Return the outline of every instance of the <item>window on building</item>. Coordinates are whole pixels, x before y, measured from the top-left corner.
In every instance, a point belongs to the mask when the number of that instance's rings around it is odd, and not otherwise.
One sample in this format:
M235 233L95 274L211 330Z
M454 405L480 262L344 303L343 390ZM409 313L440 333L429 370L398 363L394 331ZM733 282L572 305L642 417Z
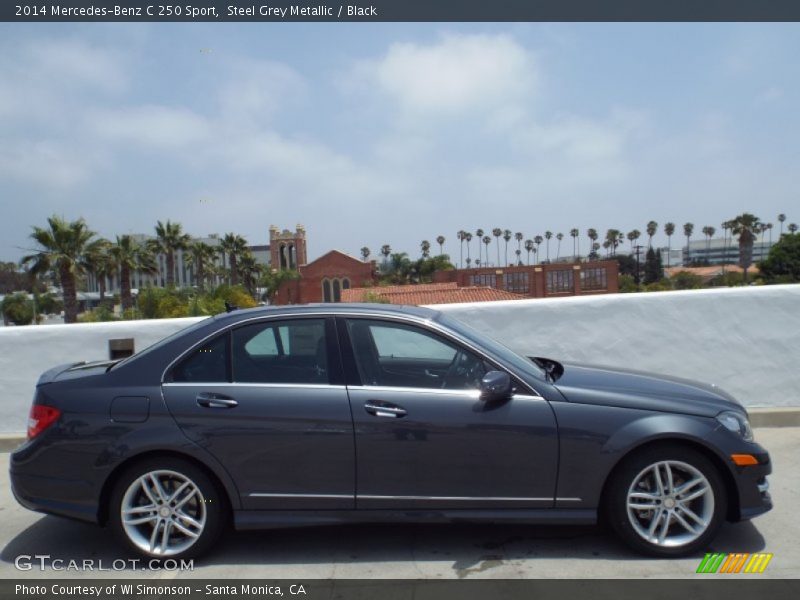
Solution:
M332 300L331 282L327 279L322 280L323 302L330 303Z
M495 288L496 286L496 275L493 273L484 273L482 274L478 274L470 275L469 279L470 285L475 286L479 286Z
M526 272L515 272L513 273L506 273L503 277L504 289L510 292L522 294L529 294L529 274Z
M556 293L573 292L574 288L573 277L573 269L568 270L554 270L546 272L546 277L547 293Z
M582 269L580 274L582 290L603 290L607 289L607 272L605 268L590 268L586 269Z

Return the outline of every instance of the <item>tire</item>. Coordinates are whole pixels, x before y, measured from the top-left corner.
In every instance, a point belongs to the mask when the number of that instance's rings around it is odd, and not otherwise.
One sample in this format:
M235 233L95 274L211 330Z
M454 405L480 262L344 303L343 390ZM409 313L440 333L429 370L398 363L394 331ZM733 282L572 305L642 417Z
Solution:
M727 498L724 482L716 466L701 453L690 448L677 445L664 445L645 449L626 458L612 474L604 499L604 515L611 528L624 543L642 554L659 557L678 557L691 555L706 547L718 532L727 515ZM661 478L660 489L656 474Z
M153 457L138 463L129 468L120 476L110 496L109 525L122 542L135 552L149 558L178 559L198 556L210 549L223 530L228 513L226 498L208 475L200 468L189 461L174 457ZM123 521L123 511L127 512L128 518Z

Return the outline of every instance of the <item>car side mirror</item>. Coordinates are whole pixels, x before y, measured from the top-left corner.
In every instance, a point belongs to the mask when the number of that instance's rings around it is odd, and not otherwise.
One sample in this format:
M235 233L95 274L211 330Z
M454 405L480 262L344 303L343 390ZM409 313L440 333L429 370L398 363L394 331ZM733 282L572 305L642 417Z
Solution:
M489 402L493 401L504 400L510 398L513 392L511 378L508 373L496 370L487 372L480 381L480 396L481 400Z

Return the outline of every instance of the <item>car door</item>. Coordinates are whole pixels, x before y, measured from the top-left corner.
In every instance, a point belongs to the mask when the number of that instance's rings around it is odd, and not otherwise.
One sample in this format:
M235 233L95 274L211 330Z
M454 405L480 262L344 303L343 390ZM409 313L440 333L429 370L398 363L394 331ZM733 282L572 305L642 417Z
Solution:
M356 505L360 509L465 509L544 508L553 506L556 479L558 442L555 418L548 402L517 384L517 392L507 401L486 403L480 399L477 387L484 372L498 368L495 362L440 332L419 324L389 320L352 317L338 320L355 430L357 473Z
M354 507L355 469L352 419L342 373L333 319L296 317L262 320L233 328L197 346L172 369L163 385L164 397L171 412L186 435L212 453L229 472L237 485L244 509L350 509Z

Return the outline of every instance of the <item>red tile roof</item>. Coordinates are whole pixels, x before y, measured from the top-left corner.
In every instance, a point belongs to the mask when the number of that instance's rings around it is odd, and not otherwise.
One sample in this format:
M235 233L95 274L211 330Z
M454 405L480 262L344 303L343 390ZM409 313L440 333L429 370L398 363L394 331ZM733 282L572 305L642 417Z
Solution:
M525 299L522 295L488 287L458 287L454 281L448 283L362 288L353 288L346 290L342 290L341 302L364 302L371 294L386 300L391 304L420 305L478 302Z

